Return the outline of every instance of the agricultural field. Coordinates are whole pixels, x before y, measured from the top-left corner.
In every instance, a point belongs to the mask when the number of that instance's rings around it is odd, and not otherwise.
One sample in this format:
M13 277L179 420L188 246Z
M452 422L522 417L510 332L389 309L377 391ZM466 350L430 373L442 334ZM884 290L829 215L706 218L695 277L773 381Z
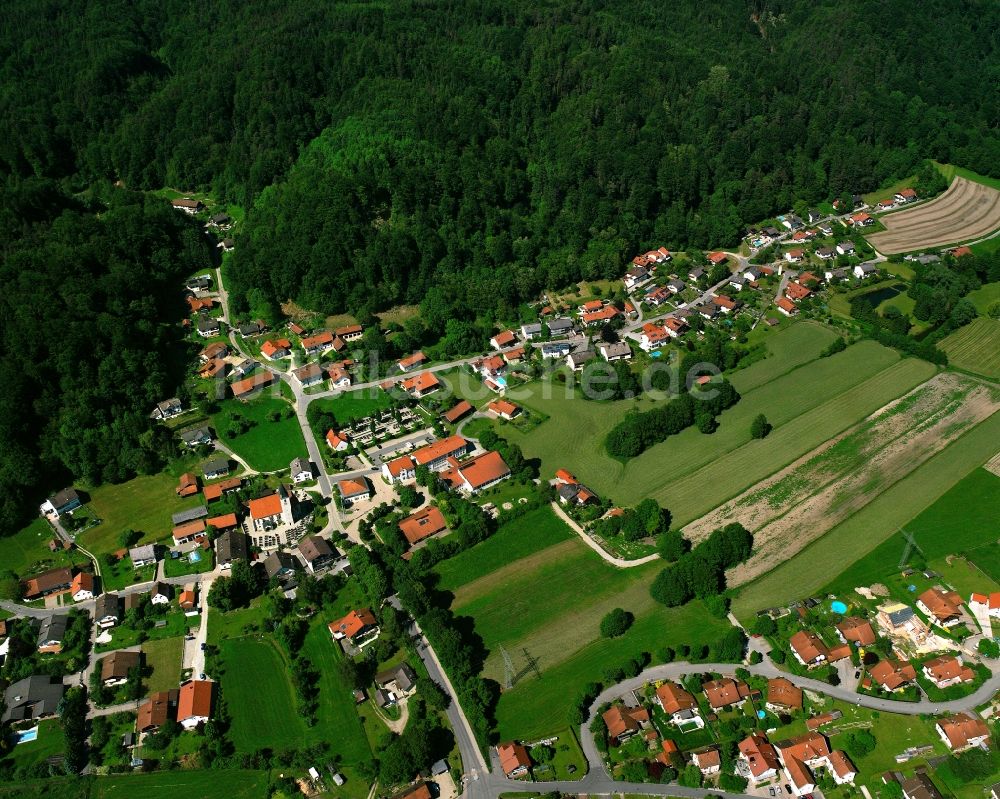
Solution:
M146 799L174 799L180 795L188 799L212 799L220 795L220 786L224 786L224 793L228 799L263 799L267 796L268 773L260 771L174 770L155 773L105 777L97 780L91 793L92 799L131 799L139 795Z
M685 528L687 536L698 541L715 528L736 520L755 533L754 556L730 572L731 585L741 585L763 574L836 526L894 483L1000 409L1000 391L959 375L944 372L872 415L846 433L827 442L780 471Z
M306 446L295 414L285 416L292 408L288 402L274 397L266 397L243 403L237 400L228 400L222 403L220 411L214 415L213 425L220 440L238 454L254 469L265 472L287 469L293 459L307 454ZM253 424L248 431L235 436L229 434L234 431L233 419L238 416ZM280 415L279 421L272 421L269 417L276 413Z
M1000 303L1000 282L986 283L980 288L968 294L967 298L972 302L980 316L987 316L991 308L998 303ZM1000 242L1000 238L996 241Z
M868 557L874 557L879 545L886 545L899 559L899 543L885 544L920 513L949 491L973 470L982 465L997 453L997 442L1000 438L1000 414L996 414L970 430L897 482L871 498L870 502L795 555L752 582L740 587L733 601L733 610L740 619L750 621L758 609L789 602L823 590L836 576L856 563L861 570ZM859 573L849 577L850 582L862 581L868 578Z
M727 624L710 616L699 602L672 610L655 603L649 595L648 585L661 566L656 563L623 571L609 565L574 535L539 549L518 539L534 542L541 518L547 514L557 522L551 510L543 507L542 512L513 521L503 532L504 543L520 555L515 559L500 559L490 540L461 554L465 564L477 569L478 578L455 585L457 570L445 571L441 587L454 591L452 610L460 617L470 616L488 651L483 674L504 684L504 667L499 645L506 647L519 671L526 667L528 655L535 660L539 674L524 674L501 697L497 712L500 738L533 738L565 727L575 694L587 681L600 680L606 667L620 665L643 652L654 653L663 646L686 644L693 646L708 644L725 634ZM617 606L635 614L635 622L625 635L612 641L599 637L600 618Z
M184 641L183 637L173 637L157 640L149 640L142 644L146 667L151 671L149 676L142 679L148 693L166 690L177 687L180 681Z
M1000 227L1000 191L980 183L973 182L964 177L955 177L947 191L933 200L915 207L883 215L878 219L887 229L867 236L868 241L882 254L902 253L960 242L988 236Z
M988 377L1000 378L1000 320L977 318L970 323L947 336L939 343L939 347L947 353L950 363L955 367Z
M655 404L648 399L604 403L590 402L565 394L565 386L539 381L507 392L512 400L552 417L526 434L507 427L504 435L521 446L526 456L540 459L543 478L561 467L568 469L599 494L629 506L650 495L672 511L676 523L688 523L767 476L780 469L934 375L935 367L914 359L901 360L899 354L872 341L862 341L833 356L820 359L819 354L837 335L824 327L799 322L767 340L772 355L732 374L731 380L743 396L738 404L720 415L720 428L710 436L690 428L623 464L607 455L603 444L607 432L630 408L647 409ZM769 437L759 442L750 436L751 420L763 412L774 428Z

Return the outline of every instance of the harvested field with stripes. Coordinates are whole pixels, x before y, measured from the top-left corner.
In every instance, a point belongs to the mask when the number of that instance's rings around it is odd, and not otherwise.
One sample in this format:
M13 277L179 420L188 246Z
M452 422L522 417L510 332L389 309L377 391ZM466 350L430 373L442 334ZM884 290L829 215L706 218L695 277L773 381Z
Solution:
M988 235L1000 228L1000 193L995 189L957 176L947 191L939 197L925 204L881 216L879 220L887 229L867 236L868 241L882 254L901 253L977 239Z
M766 573L839 524L951 443L1000 409L1000 390L964 376L944 372L889 404L843 434L826 443L685 528L685 533L695 541L705 537L712 529L737 520L755 532L754 556L729 574L730 585L740 585Z
M938 346L947 353L950 363L955 367L991 378L1000 378L1000 321L986 318L977 318L967 325L960 328L943 339Z

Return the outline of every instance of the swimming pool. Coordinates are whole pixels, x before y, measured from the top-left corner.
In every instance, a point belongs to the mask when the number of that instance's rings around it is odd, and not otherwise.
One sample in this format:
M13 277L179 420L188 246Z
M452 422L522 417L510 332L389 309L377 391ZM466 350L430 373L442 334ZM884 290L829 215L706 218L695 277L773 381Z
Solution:
M34 741L37 739L38 732L38 728L37 726L27 730L19 732L15 732L15 745L18 744Z
M494 379L498 386L502 388L507 388L507 382L505 378L501 376L494 377Z
M195 563L199 562L203 558L198 550L193 550L190 554L188 558L190 563Z
M843 602L839 601L835 601L831 603L831 608L832 612L843 615L847 613L847 605Z

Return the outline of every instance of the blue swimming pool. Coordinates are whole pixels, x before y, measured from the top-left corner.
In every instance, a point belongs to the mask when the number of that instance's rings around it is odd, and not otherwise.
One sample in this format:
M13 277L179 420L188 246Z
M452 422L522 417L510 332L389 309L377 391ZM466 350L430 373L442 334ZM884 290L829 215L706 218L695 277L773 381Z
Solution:
M38 730L37 726L27 730L19 732L15 732L15 744L20 744L37 740Z
M831 603L831 608L832 612L843 615L847 613L847 605L843 602L839 601L835 601Z
M654 358L658 358L662 356L662 352L660 351L655 351L650 353L650 357Z
M494 377L496 384L503 388L507 388L507 382L505 378L501 376Z
M189 556L189 562L194 563L200 562L202 558L201 553L197 550L193 550Z

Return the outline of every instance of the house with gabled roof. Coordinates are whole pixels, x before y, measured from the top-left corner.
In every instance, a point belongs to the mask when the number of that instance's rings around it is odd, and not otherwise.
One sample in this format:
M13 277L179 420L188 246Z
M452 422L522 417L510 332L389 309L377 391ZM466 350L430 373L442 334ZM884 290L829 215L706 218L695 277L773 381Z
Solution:
M868 670L872 679L886 691L894 692L900 689L916 680L916 670L910 662L904 662L891 658L886 658L877 663Z
M61 652L66 632L69 622L69 617L64 614L54 614L44 617L41 621L36 639L37 652L45 654L53 654Z
M261 354L266 358L273 360L288 358L291 353L291 342L286 338L280 338L273 340L264 342L261 346Z
M803 709L803 691L785 677L769 678L767 688L766 707L775 712L794 712Z
M963 713L950 716L937 720L935 727L944 744L953 752L960 752L987 744L990 738L989 727L982 718Z
M738 681L732 678L724 677L703 683L702 688L710 706L714 710L721 710L734 705L742 704L752 693L750 686L742 681Z
M517 343L517 338L513 331L505 330L491 337L490 343L493 348L498 350L503 349Z
M818 732L810 732L800 736L776 743L775 748L784 772L791 785L794 795L801 796L811 793L816 789L814 772L820 768L825 769L838 785L852 783L857 773L856 769L844 753L838 750L832 750L826 738Z
M468 494L473 494L486 489L509 477L511 473L508 466L498 451L488 451L463 462L455 461L450 467L441 472L442 479L451 483L451 487Z
M95 580L93 575L87 572L79 572L74 577L70 587L70 592L72 597L75 602L85 601L93 598L95 594Z
M343 432L338 432L331 429L327 431L325 438L326 442L331 449L336 452L341 452L350 448L350 441L348 435Z
M148 696L146 702L139 706L137 714L136 730L141 733L150 733L156 731L169 720L175 720L176 716L179 697L179 689L170 690L153 693Z
M403 390L411 396L418 399L423 397L440 389L441 384L437 377L431 372L423 372L415 376L401 381L400 385Z
M781 297L775 300L775 305L782 314L788 317L792 316L798 313L798 308L793 302L786 297Z
M298 547L308 571L315 573L329 566L336 560L337 554L326 539L313 535L307 536L300 540Z
M412 546L430 537L447 531L447 522L437 506L429 505L400 520L398 527L408 544Z
M373 494L373 490L367 479L363 475L356 478L346 479L338 481L337 486L340 498L345 507L349 507L357 502L370 500Z
M356 646L360 646L378 637L380 630L376 617L370 608L361 608L352 610L345 616L328 624L328 628L333 638L338 641L346 639Z
M659 705L672 724L682 727L692 726L698 729L703 728L705 723L700 714L697 702L691 694L679 685L670 681L666 681L656 687L655 700Z
M927 615L932 623L946 628L958 624L961 620L962 613L961 608L962 601L960 595L956 592L935 586L928 589L918 596L916 604L917 608Z
M623 743L649 725L650 717L647 709L640 706L630 708L621 703L616 703L603 713L602 717L607 728L609 738L619 744Z
M185 730L192 730L207 722L211 718L213 709L215 693L215 682L203 680L189 680L181 684L179 691L177 710L177 720Z
M334 334L327 330L323 330L313 335L302 338L300 342L306 355L312 355L324 353L334 347Z
M925 677L941 690L957 684L973 682L975 678L975 671L963 662L961 656L949 655L943 655L928 660L923 664L922 671Z
M428 360L422 351L418 351L397 361L397 368L402 372L409 372L424 365Z
M840 640L845 643L853 643L860 647L870 646L875 643L876 637L870 621L859 617L845 617L836 627Z
M516 742L508 742L497 745L496 750L502 771L509 778L515 778L525 775L531 767L532 763L527 750L524 746Z
M754 733L738 744L738 759L743 766L740 771L752 784L757 785L772 779L777 776L780 766L776 750L763 733Z
M450 409L442 415L446 422L453 425L466 416L474 411L474 407L466 400L460 400Z

